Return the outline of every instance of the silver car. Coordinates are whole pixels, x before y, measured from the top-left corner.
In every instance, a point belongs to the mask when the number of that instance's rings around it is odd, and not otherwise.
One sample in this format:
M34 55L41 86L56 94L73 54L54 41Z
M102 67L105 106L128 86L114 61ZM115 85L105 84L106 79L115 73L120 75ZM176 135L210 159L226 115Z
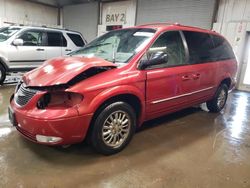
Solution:
M10 26L6 27L0 28L0 85L4 82L6 75L11 72L27 71L35 68L42 64L46 60L54 57L61 56L65 55L84 46L86 42L80 33L72 31L60 29L55 29L44 27L17 26Z

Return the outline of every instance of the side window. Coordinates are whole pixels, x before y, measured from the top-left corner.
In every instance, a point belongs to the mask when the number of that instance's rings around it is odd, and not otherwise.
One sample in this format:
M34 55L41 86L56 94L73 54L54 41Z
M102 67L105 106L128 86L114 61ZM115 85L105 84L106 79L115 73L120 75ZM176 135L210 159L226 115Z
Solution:
M234 53L232 49L232 48L228 42L221 37L215 35L211 35L212 41L213 39L214 46L213 53L213 57L216 61L229 59L233 59L235 58Z
M23 40L23 46L40 46L44 45L43 38L43 32L38 30L28 30L30 31L26 31L19 36L18 38Z
M212 40L209 34L205 33L195 32L187 31L183 31L184 35L185 36L189 51L189 63L191 64L195 64L207 62L214 61L213 56L213 52L214 48Z
M47 32L47 34L48 46L55 47L67 46L64 44L66 44L66 40L64 37L65 41L63 41L63 37L61 33L59 32Z
M78 34L67 33L68 36L76 46L81 47L83 47L85 44L81 36Z
M163 52L167 54L168 58L168 60L165 64L164 67L175 66L182 65L186 63L185 60L185 52L182 39L180 35L179 31L168 31L160 36L154 43L150 48L148 52L148 59L154 58L154 56L156 56Z

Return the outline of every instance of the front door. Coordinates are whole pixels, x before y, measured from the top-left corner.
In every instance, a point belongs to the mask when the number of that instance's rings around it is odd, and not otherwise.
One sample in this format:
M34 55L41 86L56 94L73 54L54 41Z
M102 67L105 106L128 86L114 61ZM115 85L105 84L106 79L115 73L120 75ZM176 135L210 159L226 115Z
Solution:
M168 60L164 63L160 65L148 67L146 71L147 78L146 83L146 109L147 119L151 119L162 115L171 112L176 111L180 109L185 108L188 102L186 99L186 94L192 92L195 88L193 85L194 80L190 77L193 71L191 70L186 57L187 51L184 47L184 44L181 35L179 31L170 31L162 34L155 42L148 51L147 55L149 59L159 52L164 51L168 56Z
M25 68L27 69L36 67L40 65L46 60L45 49L43 42L43 38L44 34L42 30L39 30L34 29L30 30L27 30L20 34L17 38L19 38L23 40L23 45L21 46L15 46L11 43L8 53L8 54L10 66L12 68L20 69L18 68Z

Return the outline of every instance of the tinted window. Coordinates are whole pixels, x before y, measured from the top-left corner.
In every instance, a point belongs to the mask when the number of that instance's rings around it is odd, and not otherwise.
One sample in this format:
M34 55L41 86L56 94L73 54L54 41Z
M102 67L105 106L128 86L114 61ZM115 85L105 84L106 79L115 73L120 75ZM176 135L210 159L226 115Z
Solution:
M54 46L54 47L58 46L62 46L62 34L58 32L47 32L48 44L48 46Z
M213 55L214 47L213 42L209 34L205 33L192 32L188 31L183 31L184 34L186 39L189 50L189 62L192 64L200 63L205 62L213 61Z
M37 30L28 30L30 31L26 31L19 36L18 38L23 40L23 46L40 46L44 45L44 39L43 41L44 35L45 34L41 31Z
M67 33L67 34L71 40L72 40L75 45L79 47L83 47L85 45L84 41L83 41L81 36L77 34L75 34Z
M161 35L154 43L151 47L148 52L149 59L154 58L154 56L159 54L159 53L163 52L167 53L168 57L168 61L162 66L167 66L165 67L172 66L176 66L185 64L185 52L183 44L179 31L170 31Z
M218 36L212 35L210 35L206 33L183 31L184 34L186 39L189 50L189 62L192 64L210 62L234 58L234 54L231 47L226 40Z
M235 58L232 48L228 42L221 37L215 35L211 35L212 41L213 39L214 47L213 54L213 58L218 61L219 60L233 59Z

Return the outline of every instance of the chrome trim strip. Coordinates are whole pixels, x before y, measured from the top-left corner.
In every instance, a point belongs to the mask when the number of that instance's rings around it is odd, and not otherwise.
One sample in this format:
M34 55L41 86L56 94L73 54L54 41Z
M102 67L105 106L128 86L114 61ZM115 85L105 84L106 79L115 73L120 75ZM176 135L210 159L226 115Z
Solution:
M215 87L209 87L207 88L206 88L192 92L176 96L168 98L158 100L151 102L151 104L155 104L171 100L182 97L191 95L201 92L212 89L213 88Z

